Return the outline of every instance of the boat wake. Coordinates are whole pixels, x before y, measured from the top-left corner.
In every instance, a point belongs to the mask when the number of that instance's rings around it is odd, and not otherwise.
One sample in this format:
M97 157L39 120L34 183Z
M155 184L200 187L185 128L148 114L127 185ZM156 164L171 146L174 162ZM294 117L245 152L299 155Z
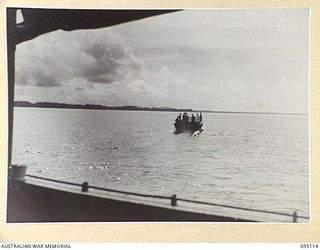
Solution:
M218 135L218 133L214 133L205 131L201 132L209 135L216 136Z
M196 131L192 133L192 137L195 137L200 136L201 131L199 130Z
M163 133L170 133L173 131L171 130L165 130L158 129L154 130L142 130L144 131L136 130L133 132L141 134L156 133L154 132Z

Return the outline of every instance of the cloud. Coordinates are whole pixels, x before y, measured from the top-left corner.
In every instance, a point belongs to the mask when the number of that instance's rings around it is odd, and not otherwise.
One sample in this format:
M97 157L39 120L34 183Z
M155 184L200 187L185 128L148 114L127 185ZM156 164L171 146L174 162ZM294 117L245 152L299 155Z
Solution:
M34 78L33 80L35 84L35 86L42 87L54 87L61 86L61 84L55 77L48 75L46 75L42 72L37 72L34 74Z
M116 81L120 81L139 74L143 67L143 62L134 56L129 47L125 46L119 36L109 30L102 30L101 32L91 31L78 31L70 33L60 31L51 33L24 44L20 45L17 51L16 72L17 84L38 86L45 87L59 86L63 85L69 80L75 78L79 78L92 83L110 84Z
M19 45L16 51L16 99L31 101L55 101L73 103L87 103L109 105L167 106L219 110L293 112L307 112L308 48L308 10L279 10L275 11L255 10L192 11L190 10L143 20L108 28L93 30L81 30L70 32L58 31L43 35L37 38ZM261 16L258 22L252 23L252 17Z
M155 70L148 70L142 60L135 56L131 48L124 43L122 38L116 33L109 29L102 30L66 32L62 31L53 32L18 46L16 56L16 82L19 89L17 93L17 99L21 99L33 101L42 101L53 100L57 94L56 100L66 98L63 102L95 103L103 104L124 105L129 103L137 105L163 106L168 103L176 106L178 103L171 101L179 99L181 84L186 82L172 73L169 68L162 66ZM44 91L35 90L40 87L48 90Z

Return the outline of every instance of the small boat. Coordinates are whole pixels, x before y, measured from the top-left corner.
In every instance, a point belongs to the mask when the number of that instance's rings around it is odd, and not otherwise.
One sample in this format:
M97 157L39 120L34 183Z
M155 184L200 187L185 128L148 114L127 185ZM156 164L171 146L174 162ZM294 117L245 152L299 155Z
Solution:
M187 113L182 114L184 115L179 114L175 121L174 125L176 130L175 129L175 134L186 133L194 134L195 132L199 131L199 133L203 131L202 127L203 125L202 118L202 114L197 113L196 116L193 113L190 117Z

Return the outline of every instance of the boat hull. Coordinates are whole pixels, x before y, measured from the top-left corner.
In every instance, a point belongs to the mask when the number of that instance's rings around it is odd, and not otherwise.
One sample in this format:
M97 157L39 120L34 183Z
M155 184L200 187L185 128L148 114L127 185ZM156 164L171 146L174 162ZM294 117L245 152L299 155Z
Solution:
M189 133L191 134L197 131L201 131L200 132L204 129L202 129L203 123L201 122L187 122L181 121L183 122L178 122L174 123L175 129L175 134L185 133Z

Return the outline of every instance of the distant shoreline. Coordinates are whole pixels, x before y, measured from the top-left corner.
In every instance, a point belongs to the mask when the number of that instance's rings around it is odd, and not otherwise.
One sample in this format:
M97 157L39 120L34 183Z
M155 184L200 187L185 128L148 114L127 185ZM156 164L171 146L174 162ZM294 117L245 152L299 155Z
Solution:
M42 108L47 108L70 109L76 109L99 110L114 110L137 111L152 111L175 112L199 112L206 113L239 114L259 114L282 115L309 115L306 113L288 113L266 112L250 112L242 111L244 112L234 111L223 111L201 110L185 109L181 108L161 107L149 107L127 106L107 106L91 104L71 104L61 103L41 102L33 103L26 101L14 101L14 107L19 107Z

